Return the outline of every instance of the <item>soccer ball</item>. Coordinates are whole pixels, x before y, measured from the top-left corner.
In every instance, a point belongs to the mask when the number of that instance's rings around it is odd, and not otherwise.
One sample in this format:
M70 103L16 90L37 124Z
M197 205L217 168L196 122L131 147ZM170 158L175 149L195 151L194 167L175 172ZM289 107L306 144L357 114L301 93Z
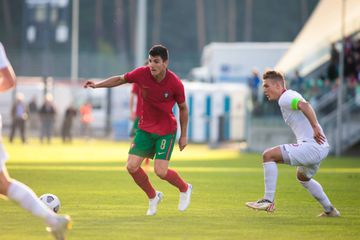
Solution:
M58 213L61 204L59 199L56 195L49 193L47 193L40 196L40 200L47 206L56 213Z

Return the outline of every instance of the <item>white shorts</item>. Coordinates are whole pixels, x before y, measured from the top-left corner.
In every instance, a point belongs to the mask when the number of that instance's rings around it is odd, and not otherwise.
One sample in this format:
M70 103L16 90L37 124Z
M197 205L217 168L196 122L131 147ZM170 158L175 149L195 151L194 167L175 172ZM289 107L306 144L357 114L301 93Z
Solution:
M298 171L304 174L306 177L311 178L315 175L319 167L322 160L326 158L329 152L329 147L324 147L316 143L312 142L301 142L303 143L291 144L286 144L280 145L281 152L283 157L284 163L288 164L292 166L298 166Z
M5 162L8 158L7 154L1 141L1 136L0 139L0 172L2 172L3 168L4 170Z
M0 114L0 172L2 172L2 169L3 171L5 165L5 161L6 161L8 157L5 150L3 145L2 142L2 119Z

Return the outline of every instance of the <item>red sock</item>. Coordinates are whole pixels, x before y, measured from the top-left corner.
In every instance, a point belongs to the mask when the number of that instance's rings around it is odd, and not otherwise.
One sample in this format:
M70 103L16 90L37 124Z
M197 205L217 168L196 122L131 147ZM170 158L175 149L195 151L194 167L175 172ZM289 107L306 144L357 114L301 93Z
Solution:
M149 199L155 198L156 194L155 190L152 186L147 175L141 167L135 172L130 174L133 178L136 183L147 195Z
M169 169L168 170L166 176L163 178L162 179L167 181L171 184L175 186L179 189L180 192L186 192L188 188L188 184L185 182L183 180L176 171Z

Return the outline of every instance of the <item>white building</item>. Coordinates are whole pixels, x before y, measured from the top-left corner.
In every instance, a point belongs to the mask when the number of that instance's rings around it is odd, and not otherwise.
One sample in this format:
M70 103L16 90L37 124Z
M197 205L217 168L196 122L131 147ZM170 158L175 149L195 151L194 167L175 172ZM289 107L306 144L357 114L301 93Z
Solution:
M261 73L267 68L274 68L277 63L283 55L288 49L291 43L285 42L239 42L237 43L212 43L206 46L203 51L201 61L201 67L192 69L190 73L190 79L196 81L218 83L223 82L246 83L247 77L249 77L253 69L257 69Z

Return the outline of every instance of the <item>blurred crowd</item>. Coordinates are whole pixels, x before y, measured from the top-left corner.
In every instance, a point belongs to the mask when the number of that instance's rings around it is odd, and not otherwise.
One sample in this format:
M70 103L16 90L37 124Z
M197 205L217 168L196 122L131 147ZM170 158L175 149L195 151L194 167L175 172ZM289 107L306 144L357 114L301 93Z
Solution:
M11 107L11 118L12 116L11 128L9 138L10 143L14 142L15 134L18 130L21 141L25 144L28 142L27 133L36 134L37 131L40 142L50 144L55 132L59 132L64 143L71 143L73 138L74 126L76 120L80 120L81 128L79 134L88 140L91 136L91 124L93 120L92 113L92 107L91 103L87 102L82 105L77 109L73 103L68 106L63 114L62 121L60 125L60 129L56 129L56 117L59 113L55 103L51 94L46 94L41 105L38 105L36 97L33 97L29 103L24 102L24 94L19 91L16 95L15 101ZM77 118L79 112L80 117Z
M302 92L305 97L315 105L318 99L325 94L337 90L339 83L339 67L340 55L334 43L331 45L330 60L324 72L316 78L303 79L297 71L295 78L291 80L290 88ZM357 88L360 86L360 39L347 38L345 41L344 62L344 86L346 94L346 100L353 99L356 95Z
M297 70L295 73L295 77L287 80L287 84L288 88L298 91L315 107L319 99L326 94L331 93L336 93L339 83L340 68L339 70L340 62L340 56L339 51L334 43L331 46L330 55L330 59L319 76L314 78L304 78ZM349 37L345 39L344 52L344 81L343 85L345 94L345 101L353 99L358 95L360 95L360 38L353 38ZM259 91L261 87L261 77L255 69L248 79L248 85L251 90L252 95L253 113L255 115L268 115L277 114L277 109L276 104L267 102L266 100L262 99L261 91Z

